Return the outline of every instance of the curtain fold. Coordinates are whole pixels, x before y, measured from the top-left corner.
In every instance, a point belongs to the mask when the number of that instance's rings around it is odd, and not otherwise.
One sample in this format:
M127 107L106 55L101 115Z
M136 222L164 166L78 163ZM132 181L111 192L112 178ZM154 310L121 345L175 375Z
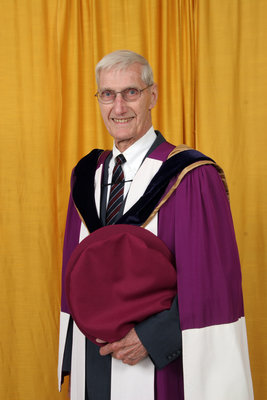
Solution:
M267 341L265 333L267 302L265 293L267 284L266 269L266 187L267 169L265 153L266 144L267 54L266 50L267 30L265 19L267 4L264 0L226 0L222 2L190 0L34 0L16 1L2 0L0 18L2 29L0 35L0 122L1 156L0 160L1 248L0 311L2 317L0 351L1 373L0 384L0 397L6 400L68 399L66 383L61 394L57 393L56 375L60 294L61 255L71 170L80 158L94 148L110 148L112 142L105 130L94 95L97 90L94 77L95 64L107 53L117 49L128 49L141 53L150 61L159 90L159 103L153 111L153 126L162 132L169 141L178 144L183 142L202 151L215 159L225 170L230 190L231 202L242 266L244 295L255 395L255 399L267 398L266 355Z
M267 226L266 222L267 200L266 126L267 122L267 73L267 31L265 21L267 6L266 1L225 1L218 4L210 0L199 3L198 58L196 100L196 144L199 149L208 153L224 168L230 189L230 199L241 262L243 278L243 287L250 355L255 395L255 399L267 398L267 357L265 333L267 326L266 316L267 304L266 290L267 278L266 272L267 260Z
M11 400L46 398L52 397L52 384L55 380L54 362L57 352L57 319L56 312L59 305L58 295L54 295L61 289L58 280L61 244L57 214L58 138L60 128L61 104L57 34L57 2L36 1L12 2L7 0L1 2L0 67L0 124L1 146L0 171L1 187L1 257L0 302L1 326L0 358L1 362L0 398Z

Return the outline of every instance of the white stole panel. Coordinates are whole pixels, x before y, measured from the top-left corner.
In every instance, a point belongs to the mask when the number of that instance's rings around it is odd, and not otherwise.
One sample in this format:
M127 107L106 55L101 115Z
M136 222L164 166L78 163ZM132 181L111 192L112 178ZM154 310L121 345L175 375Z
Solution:
M73 335L72 352L71 369L70 392L70 396L71 400L83 400L85 396L85 361L86 343L86 339L77 326L73 320Z
M112 358L111 387L111 400L154 400L154 366L149 357L146 358L134 366L127 365L122 363L122 361Z
M101 180L103 167L103 163L96 171L95 176L95 200L97 212L99 217L100 217L100 209L101 191Z
M198 329L189 329L182 332L183 348L184 391L186 400L253 400L253 390L250 370L246 331L245 318L243 317L237 321L229 324L216 325Z
M67 334L70 316L69 314L61 311L60 314L60 325L59 344L58 365L58 388L60 392L61 390L61 386L62 368L64 352Z
M148 158L146 158L141 166L137 172L130 187L127 197L125 205L124 212L125 213L135 204L144 193L148 185L154 176L158 171L161 165L162 165L162 161L157 160Z

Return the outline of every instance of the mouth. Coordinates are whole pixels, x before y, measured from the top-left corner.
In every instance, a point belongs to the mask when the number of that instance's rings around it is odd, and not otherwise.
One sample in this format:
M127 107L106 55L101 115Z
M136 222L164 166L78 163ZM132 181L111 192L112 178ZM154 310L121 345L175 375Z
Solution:
M111 118L112 121L117 124L125 124L133 120L134 117L130 117L128 118Z

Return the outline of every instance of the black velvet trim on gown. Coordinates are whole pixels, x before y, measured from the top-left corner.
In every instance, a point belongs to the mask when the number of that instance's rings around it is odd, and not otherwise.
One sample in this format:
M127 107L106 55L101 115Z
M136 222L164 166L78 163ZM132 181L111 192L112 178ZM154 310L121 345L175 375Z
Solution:
M183 169L195 162L205 160L214 161L201 153L193 149L180 152L164 162L153 178L142 196L115 224L128 224L140 226L144 223L160 201L169 183L172 178L179 175ZM98 160L104 150L95 149L81 160L74 169L73 180L73 189L72 193L74 202L87 227L91 233L96 230L102 227L103 225L97 213L94 194L94 178Z
M103 226L98 216L95 202L94 191L94 181L97 164L99 158L104 151L99 149L95 149L89 153L89 154L82 158L76 166L73 172L72 181L72 194L73 200L78 210L90 232L92 232L102 227Z

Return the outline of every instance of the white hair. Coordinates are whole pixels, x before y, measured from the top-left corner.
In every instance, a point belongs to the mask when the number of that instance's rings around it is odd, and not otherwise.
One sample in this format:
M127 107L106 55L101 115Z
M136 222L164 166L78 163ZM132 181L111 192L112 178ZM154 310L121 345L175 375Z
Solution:
M95 70L97 86L99 87L99 78L101 70L109 70L114 68L120 70L126 69L131 65L137 63L142 65L141 79L143 80L146 85L151 85L154 83L153 76L153 72L151 67L148 62L144 57L139 54L129 50L118 50L104 56L98 63Z

